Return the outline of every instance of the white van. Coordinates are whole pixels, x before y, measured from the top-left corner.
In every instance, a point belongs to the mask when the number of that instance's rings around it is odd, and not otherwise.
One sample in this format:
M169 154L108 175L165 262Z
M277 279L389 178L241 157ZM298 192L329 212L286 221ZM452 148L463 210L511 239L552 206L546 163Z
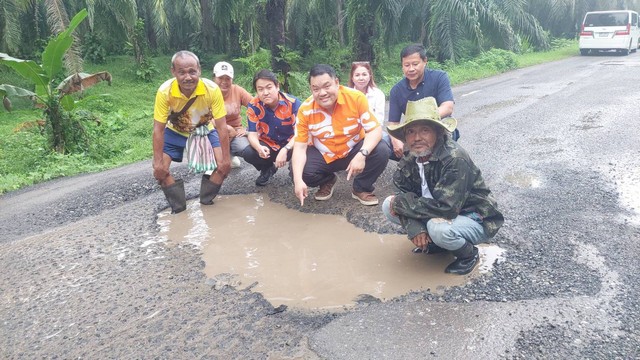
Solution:
M614 50L624 54L628 54L637 50L639 45L640 31L638 24L638 12L627 10L617 10L615 11L601 11L587 12L583 21L579 39L579 46L581 55L586 55L590 52Z

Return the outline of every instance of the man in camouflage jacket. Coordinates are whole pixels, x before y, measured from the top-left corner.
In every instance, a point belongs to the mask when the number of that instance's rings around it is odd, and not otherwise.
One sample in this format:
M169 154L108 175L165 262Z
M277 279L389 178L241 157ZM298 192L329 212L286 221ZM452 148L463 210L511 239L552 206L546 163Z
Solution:
M401 225L407 232L409 238L416 246L415 252L424 252L429 253L451 251L457 259L446 268L444 272L463 275L471 272L479 261L478 250L475 245L487 241L495 235L504 221L490 190L485 184L480 172L464 149L452 139L450 134L458 122L452 118L440 119L434 98L426 98L408 103L404 123L389 127L390 134L402 140L409 147L409 152L399 162L393 180L400 193L396 195L388 197L383 204L383 211L389 220Z

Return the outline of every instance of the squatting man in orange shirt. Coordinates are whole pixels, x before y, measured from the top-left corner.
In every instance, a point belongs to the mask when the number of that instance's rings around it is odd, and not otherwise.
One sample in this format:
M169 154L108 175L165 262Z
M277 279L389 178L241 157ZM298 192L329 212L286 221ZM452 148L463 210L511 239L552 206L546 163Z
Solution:
M389 147L381 142L382 128L374 115L370 112L366 96L359 91L341 86L334 69L330 65L318 64L310 70L308 78L312 95L299 108L294 140L294 147L291 162L295 193L302 205L308 194L308 187L320 187L315 194L315 200L323 201L331 198L337 180L336 171L347 170L347 180L353 179L352 197L365 205L378 205L378 198L373 194L375 182L386 167L390 153ZM313 146L308 146L310 140Z
M230 171L229 138L225 117L226 113L222 94L219 86L209 79L200 79L201 69L198 57L190 51L179 51L173 57L171 63L171 72L174 78L168 80L159 87L156 95L154 109L153 150L153 174L160 185L174 213L186 210L186 201L183 181L174 179L168 170L172 161L182 162L185 147L189 148L188 153L189 163L204 167L195 170L215 170L212 175L204 175L201 182L200 203L207 205L213 204L213 199L218 193L223 181ZM197 155L198 149L203 149L201 157Z

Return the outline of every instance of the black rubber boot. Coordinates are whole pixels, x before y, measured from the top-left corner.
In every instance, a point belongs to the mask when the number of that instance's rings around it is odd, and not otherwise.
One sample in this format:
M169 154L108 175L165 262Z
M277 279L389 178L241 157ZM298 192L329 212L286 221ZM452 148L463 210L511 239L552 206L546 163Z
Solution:
M214 203L213 200L216 197L220 190L221 186L213 183L210 180L210 175L203 175L201 182L200 193L200 203L204 205L211 205Z
M453 255L456 256L456 260L449 265L448 265L444 272L458 275L464 275L470 273L475 267L479 261L479 255L477 247L476 247L469 242L465 242L465 243L460 249L452 251Z
M173 214L179 213L186 210L186 200L183 180L176 180L175 183L167 187L163 187L162 189L168 202L171 207Z

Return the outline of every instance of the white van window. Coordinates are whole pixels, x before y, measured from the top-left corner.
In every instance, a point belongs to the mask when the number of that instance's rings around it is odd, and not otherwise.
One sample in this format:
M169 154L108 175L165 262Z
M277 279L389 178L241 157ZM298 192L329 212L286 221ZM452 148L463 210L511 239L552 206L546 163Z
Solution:
M584 23L584 27L592 27L615 26L626 26L628 23L628 13L624 12L616 12L614 13L591 13L586 16Z
M637 26L638 24L638 15L636 13L632 13L632 26Z

